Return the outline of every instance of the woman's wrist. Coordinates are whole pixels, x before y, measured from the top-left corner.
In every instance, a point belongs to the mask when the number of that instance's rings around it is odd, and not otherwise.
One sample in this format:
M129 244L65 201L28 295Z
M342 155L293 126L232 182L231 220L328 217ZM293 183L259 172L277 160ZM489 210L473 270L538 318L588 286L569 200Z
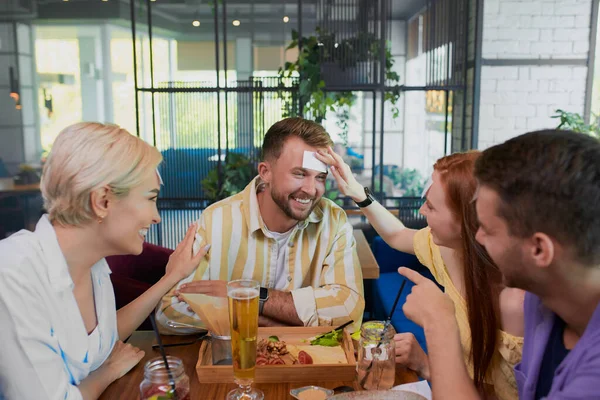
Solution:
M167 272L159 281L159 282L163 281L166 288L168 286L167 290L169 290L180 282L182 278L177 277L174 273Z
M367 198L366 194L363 191L363 193L358 195L350 196L354 202L359 203L365 201Z
M367 196L365 192L364 187L358 184L354 188L353 186L350 196L353 201L359 203L366 200Z

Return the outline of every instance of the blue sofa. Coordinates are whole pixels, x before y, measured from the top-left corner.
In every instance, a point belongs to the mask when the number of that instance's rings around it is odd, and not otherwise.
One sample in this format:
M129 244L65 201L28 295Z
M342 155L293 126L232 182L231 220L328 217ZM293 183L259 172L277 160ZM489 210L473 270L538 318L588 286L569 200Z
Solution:
M416 256L395 250L385 243L380 236L376 236L373 240L371 247L380 268L380 276L378 280L364 281L372 286L366 291L370 293L370 300L367 296L367 304L371 304L373 312L372 319L385 320L390 312L402 282L407 279L397 273L397 269L402 266L410 268L436 282L429 270L419 262ZM408 280L392 319L392 323L397 333L409 332L413 333L422 348L427 352L426 344L423 329L406 317L402 311L402 307L414 284Z
M164 182L164 186L161 190L161 198L174 198L197 199L205 198L206 194L203 192L201 183L212 169L217 168L218 160L218 149L214 148L170 148L161 152L165 161L159 167L159 171ZM259 159L261 148L238 147L240 148L229 149L229 152L243 154L252 159ZM221 158L224 159L226 153L225 149L221 149Z

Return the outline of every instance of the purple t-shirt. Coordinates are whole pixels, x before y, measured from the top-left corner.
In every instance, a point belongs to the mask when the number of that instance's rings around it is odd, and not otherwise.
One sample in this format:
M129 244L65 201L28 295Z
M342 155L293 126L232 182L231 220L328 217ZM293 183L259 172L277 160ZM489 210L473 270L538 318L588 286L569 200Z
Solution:
M551 400L600 399L600 303L596 309L583 334L576 345L565 358L556 370L550 391L546 399ZM544 306L539 298L528 292L525 297L525 333L522 362L515 367L515 377L517 382L520 400L534 400L541 364L555 318L555 314Z

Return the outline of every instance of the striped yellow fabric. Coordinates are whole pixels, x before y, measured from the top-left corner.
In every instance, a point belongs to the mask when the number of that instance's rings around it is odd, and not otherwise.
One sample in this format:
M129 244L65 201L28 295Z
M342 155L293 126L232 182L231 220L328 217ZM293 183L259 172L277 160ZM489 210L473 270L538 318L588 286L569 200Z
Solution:
M286 262L287 286L280 290L291 291L298 314L306 326L327 325L339 325L351 319L355 321L352 329L359 329L364 309L363 279L352 228L344 211L329 199L322 198L306 221L299 222L292 232L286 250ZM217 280L254 279L264 287L274 287L276 278L277 248L276 240L269 235L260 214L256 192L261 186L258 176L242 192L210 206L201 215L197 238L203 246L210 242L211 250L193 274L178 285L195 280ZM197 315L189 311L186 304L178 302L173 295L174 288L162 301L157 310L157 318L163 327L168 327L167 321L203 327Z

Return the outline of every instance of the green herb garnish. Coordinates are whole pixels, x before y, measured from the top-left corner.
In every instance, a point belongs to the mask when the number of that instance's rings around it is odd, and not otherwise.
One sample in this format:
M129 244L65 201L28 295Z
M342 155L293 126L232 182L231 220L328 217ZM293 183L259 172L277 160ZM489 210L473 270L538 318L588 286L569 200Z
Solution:
M337 331L330 332L321 337L319 337L310 341L310 345L317 345L330 347L334 347L340 345L343 337L342 332L335 330Z
M273 342L279 342L279 338L276 336L270 336L268 339L268 341Z

